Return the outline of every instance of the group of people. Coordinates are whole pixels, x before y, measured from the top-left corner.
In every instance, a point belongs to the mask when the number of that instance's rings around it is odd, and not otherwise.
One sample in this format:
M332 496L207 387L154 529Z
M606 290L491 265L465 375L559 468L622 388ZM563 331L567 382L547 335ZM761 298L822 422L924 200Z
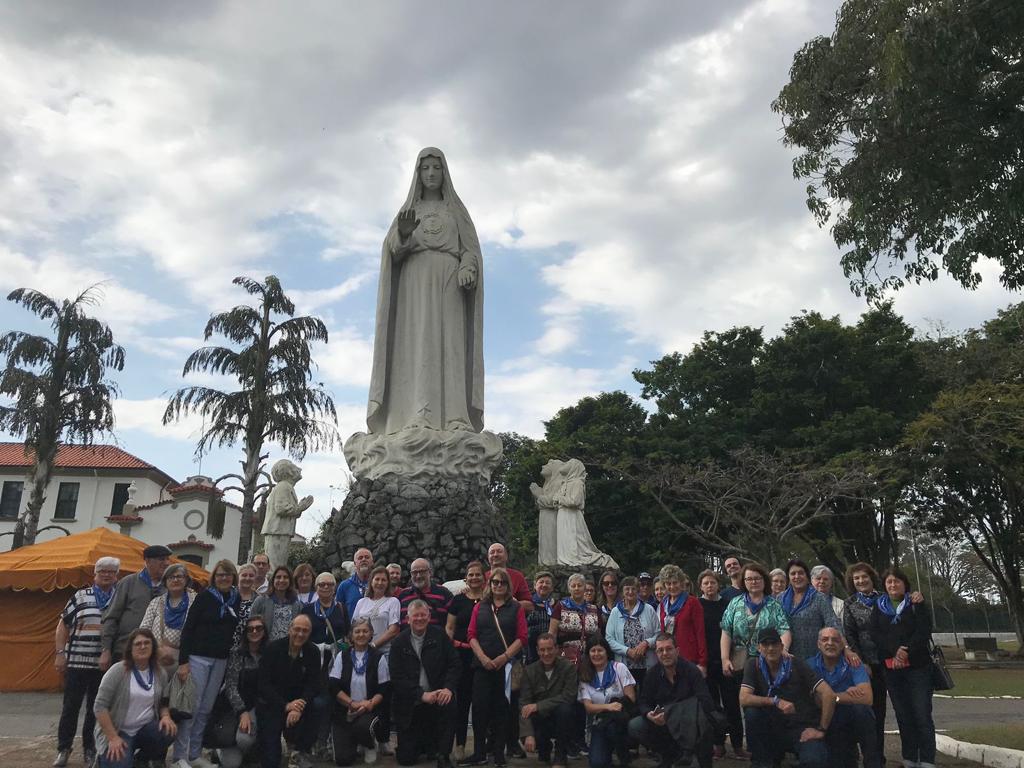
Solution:
M86 766L126 768L146 759L163 764L170 747L172 768L206 768L205 746L225 768L237 768L248 754L266 768L280 768L283 739L291 745L293 766L310 766L315 750L330 750L337 765L374 764L379 754L395 754L399 766L433 758L439 767L485 765L532 753L557 768L584 754L591 768L626 766L639 745L659 757L662 768L695 760L703 768L724 754L727 739L735 757L770 767L791 751L803 766L881 766L887 695L896 714L905 766L933 766L936 743L931 715L930 616L903 571L891 567L880 577L869 564L856 563L846 571L847 599L834 596L832 571L794 559L784 568L785 588L776 589L772 573L758 563L725 557L723 575L705 569L694 584L677 565L634 577L607 570L595 584L579 573L568 577L566 596L556 599L554 574L536 572L531 587L523 573L509 566L506 546L495 542L452 589L435 581L429 560L413 560L405 586L399 564L377 565L367 548L354 553L350 575L341 581L308 565L272 567L265 553L240 567L224 559L212 567L210 586L199 591L165 546L146 547L144 569L117 580L121 563L109 556L96 561L94 584L73 594L56 625L56 663L66 679L55 767L67 766L83 699L87 707L81 739ZM467 750L469 722L474 729L473 750ZM184 714L170 706L188 700Z

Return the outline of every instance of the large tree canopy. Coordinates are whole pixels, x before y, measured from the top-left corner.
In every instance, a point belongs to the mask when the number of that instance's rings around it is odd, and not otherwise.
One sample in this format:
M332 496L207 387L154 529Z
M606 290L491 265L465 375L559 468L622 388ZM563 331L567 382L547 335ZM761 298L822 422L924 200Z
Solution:
M1024 149L1024 4L1016 0L847 0L840 10L833 36L813 38L795 56L788 82L772 106L784 119L784 142L801 150L794 162L794 176L807 180L808 205L821 226L832 220L832 235L843 251L841 263L854 291L876 298L888 287L899 288L906 281L933 280L944 270L969 289L979 284L978 259L987 256L1000 264L1002 284L1010 288L1024 287L1024 181L1021 162Z

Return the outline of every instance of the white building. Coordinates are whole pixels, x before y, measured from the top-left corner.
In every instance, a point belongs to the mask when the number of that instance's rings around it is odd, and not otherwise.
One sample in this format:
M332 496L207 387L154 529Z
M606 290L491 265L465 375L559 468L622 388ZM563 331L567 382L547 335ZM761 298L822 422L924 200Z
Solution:
M179 483L159 469L115 446L62 445L59 450L40 516L37 542L105 526L150 544L166 544L178 557L207 568L222 558L235 560L241 520L241 508L223 500L221 492L214 488L210 478L194 475ZM27 476L33 457L22 443L0 443L0 552L11 549L15 524L27 505L30 493Z

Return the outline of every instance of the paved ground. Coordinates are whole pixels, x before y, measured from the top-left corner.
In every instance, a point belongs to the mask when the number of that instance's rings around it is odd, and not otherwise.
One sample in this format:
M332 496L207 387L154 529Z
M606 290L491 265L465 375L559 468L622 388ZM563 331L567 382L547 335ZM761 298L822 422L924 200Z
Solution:
M49 768L55 752L55 734L61 699L60 694L0 694L0 768ZM1024 720L1024 700L976 700L936 699L934 708L936 725L939 730L958 724L1010 722L1018 723ZM959 760L940 755L938 765L953 768L977 767L976 763ZM898 765L898 738L890 735L887 739L887 752L891 764ZM739 768L750 764L727 759L715 762L717 768ZM538 764L533 760L510 760L510 768L529 768ZM82 765L79 745L76 739L76 749L69 767L78 768ZM390 759L383 759L377 764L382 768L392 768L394 762ZM654 763L641 758L637 763L637 768L646 768ZM583 760L571 761L571 768L585 768L586 764ZM891 712L889 726L893 725Z

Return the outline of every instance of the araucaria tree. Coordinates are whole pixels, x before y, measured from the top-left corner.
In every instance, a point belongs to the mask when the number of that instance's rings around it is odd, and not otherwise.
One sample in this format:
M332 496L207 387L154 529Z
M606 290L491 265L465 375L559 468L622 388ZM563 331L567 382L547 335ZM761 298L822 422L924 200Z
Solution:
M337 444L336 412L332 397L320 386L311 386L311 342L328 342L327 326L317 317L294 317L295 307L285 294L277 277L270 275L261 282L245 277L236 277L232 282L258 298L258 306L241 305L210 317L203 336L208 341L215 333L225 337L235 346L205 346L192 353L185 362L182 376L201 371L235 378L239 388L229 392L203 386L187 386L172 395L162 419L165 425L192 412L202 416L206 425L195 452L200 455L214 446L229 446L241 441L243 448L241 487L243 495L238 561L243 563L249 558L254 522L254 511L265 442L275 441L298 461L309 451L332 447Z
M105 378L108 369L123 370L125 355L123 348L115 343L110 327L86 314L86 309L98 302L99 290L93 285L72 300L58 301L34 290L18 289L8 294L8 299L20 305L50 324L52 337L11 330L0 338L0 353L6 357L6 364L0 376L0 393L13 401L0 406L0 428L24 438L26 453L34 454L28 477L30 494L26 509L16 523L12 548L34 544L47 486L51 478L58 449L62 442L91 443L97 435L111 432L114 424L112 400L118 394L117 385Z

